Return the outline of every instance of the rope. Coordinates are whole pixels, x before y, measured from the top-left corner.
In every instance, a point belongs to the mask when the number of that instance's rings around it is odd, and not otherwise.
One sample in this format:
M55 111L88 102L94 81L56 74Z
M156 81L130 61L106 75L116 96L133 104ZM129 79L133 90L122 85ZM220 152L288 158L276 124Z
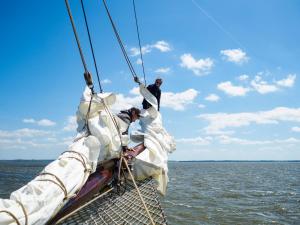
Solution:
M103 0L103 3L105 8L111 24L114 32L119 44L125 59L130 70L133 77L133 78L137 78L138 77L133 67L131 62L125 49L119 34L115 25L112 18L108 8L105 0Z
M9 211L5 210L0 210L0 213L6 213L12 217L15 221L17 224L17 225L21 225L19 221L15 215Z
M88 72L87 66L85 60L82 50L78 36L74 22L73 17L71 12L70 7L68 0L65 0L65 3L67 8L68 14L72 25L74 36L75 34L75 37L77 44L80 54L81 58L84 68L85 72Z
M81 162L85 170L85 172L89 171L87 167L86 163L84 159L84 157L81 153L74 151L65 151L62 153L60 154L62 155L66 153L74 153L78 155L81 159L81 160L75 157L65 157L68 158L74 158Z
M126 159L122 156L121 161L123 157L125 159L123 160L126 167L135 187L140 198L142 202L146 212L150 220L152 225L155 225L154 221L148 209L141 193L137 185L133 176L129 167Z
M140 51L140 56L142 64L143 73L144 77L144 83L146 87L146 78L144 64L143 56L142 51L141 42L140 40L139 29L137 15L136 11L135 0L133 0L133 4L135 19L137 33L139 45Z
M122 140L122 136L119 125L118 124L115 118L110 111L107 105L105 104L103 99L102 98L103 102L103 105L104 103L105 110L108 114L112 121L114 125L120 139L121 145L122 147L123 145Z
M28 223L28 218L27 213L24 206L21 202L16 200L16 201L21 207L25 217L25 225L29 224Z
M42 172L44 173L41 173L37 176L49 175L55 178L56 180L56 181L49 179L39 179L36 181L49 181L55 184L63 191L65 196L64 199L65 201L68 197L68 195L67 190L65 186L61 180L55 175L51 173L47 172Z
M72 25L73 31L76 41L79 51L83 66L85 71L84 76L87 84L91 90L92 94L94 94L93 85L91 75L88 71L87 66L83 53L78 36L77 32L73 18L70 7L68 0L65 0L66 5L69 17ZM86 75L89 75L91 83L88 83L88 81Z
M91 133L91 130L90 132L88 121L91 107L93 96L93 92L91 88L92 93L91 91L91 97L89 103L88 109L85 120L85 126L83 126L87 128L88 135L92 134Z
M93 58L95 68L98 82L101 94L103 91L100 81L98 69L95 56L94 51L93 45L92 42L90 33L88 24L86 15L85 8L83 2L83 0L81 0L81 5L84 17L86 27L89 40L89 42Z

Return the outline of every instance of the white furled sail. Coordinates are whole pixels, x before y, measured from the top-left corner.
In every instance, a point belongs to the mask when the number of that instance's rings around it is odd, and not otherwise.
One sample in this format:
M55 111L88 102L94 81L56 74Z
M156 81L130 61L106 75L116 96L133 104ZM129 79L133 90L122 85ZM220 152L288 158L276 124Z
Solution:
M104 108L103 101L107 107L115 103L115 95L110 93L98 94L93 96L89 118L86 118L87 109L91 96L90 90L86 88L80 103L77 114L78 129L79 131L73 143L69 146L67 151L56 160L47 165L39 175L23 187L11 193L10 199L0 199L0 225L16 224L44 224L54 215L58 212L67 201L71 197L82 187L91 173L95 171L97 162L107 159L118 157L121 149L121 142L108 111ZM86 135L87 129L84 127L85 119L88 119L89 128L91 135Z
M176 146L174 138L170 135L168 133L163 126L162 121L162 117L159 111L157 111L157 101L155 97L151 94L143 84L140 84L140 92L147 101L151 103L152 107L144 111L142 117L140 118L141 132L136 132L132 136L133 139L142 136L144 137L144 144L146 148L142 153L137 156L134 165L134 170L133 172L137 180L141 180L151 176L158 182L158 190L161 194L165 195L168 181L168 168L167 164L168 160L168 154L176 150Z

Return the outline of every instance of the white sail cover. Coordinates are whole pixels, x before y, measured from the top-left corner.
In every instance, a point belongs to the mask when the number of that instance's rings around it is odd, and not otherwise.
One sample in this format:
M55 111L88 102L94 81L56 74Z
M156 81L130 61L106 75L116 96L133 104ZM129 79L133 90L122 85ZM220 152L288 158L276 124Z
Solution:
M0 225L17 224L13 216L17 219L20 224L26 224L26 216L29 224L44 224L54 215L59 211L66 202L68 198L75 194L83 185L86 181L90 173L94 172L98 161L111 158L117 157L121 148L121 142L118 133L113 124L108 111L104 109L103 100L108 107L114 103L116 99L115 95L110 93L100 94L93 97L90 113L88 120L91 135L85 135L86 131L85 125L86 114L91 96L90 90L86 88L82 97L77 114L78 132L77 137L69 147L67 152L63 154L56 160L47 165L42 172L44 175L38 176L21 188L11 193L10 199L0 199ZM126 129L122 124L118 124L122 129Z
M140 86L140 92L147 101L151 103L152 107L144 111L140 119L141 131L133 133L131 136L133 140L138 140L142 135L144 138L144 144L146 148L142 153L137 156L134 165L134 172L135 178L141 180L151 176L157 181L158 185L158 190L161 194L165 195L168 181L168 164L167 166L168 158L168 154L173 152L176 148L175 139L171 136L170 136L163 126L161 114L157 110L157 101L155 97L151 94L142 83Z

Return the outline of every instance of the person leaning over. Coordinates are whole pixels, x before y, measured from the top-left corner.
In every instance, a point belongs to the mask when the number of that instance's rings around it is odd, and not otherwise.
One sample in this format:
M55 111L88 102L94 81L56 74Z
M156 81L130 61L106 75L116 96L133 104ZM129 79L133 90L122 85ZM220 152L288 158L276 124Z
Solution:
M131 123L137 121L135 120L139 119L141 111L137 108L133 107L127 110L121 110L116 116L120 119L126 124L124 130L126 130L122 132L122 135L128 135L128 133L129 127Z

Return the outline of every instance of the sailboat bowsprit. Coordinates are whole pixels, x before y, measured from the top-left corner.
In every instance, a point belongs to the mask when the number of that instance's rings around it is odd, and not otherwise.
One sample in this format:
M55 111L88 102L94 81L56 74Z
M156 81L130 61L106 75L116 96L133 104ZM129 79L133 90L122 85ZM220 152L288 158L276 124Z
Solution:
M143 205L139 196L136 188L131 180L126 177L122 177L122 179L118 185L114 185L113 175L118 163L118 160L110 160L99 165L95 173L92 174L78 194L65 205L56 216L49 221L47 225L54 224L118 224L152 224L145 210L148 209L155 224L167 224L166 218L160 203L160 199L157 193L155 181L150 177L140 181L136 181L138 188L141 193L146 204L146 209ZM140 144L127 153L133 158L142 152L145 148L143 144Z

